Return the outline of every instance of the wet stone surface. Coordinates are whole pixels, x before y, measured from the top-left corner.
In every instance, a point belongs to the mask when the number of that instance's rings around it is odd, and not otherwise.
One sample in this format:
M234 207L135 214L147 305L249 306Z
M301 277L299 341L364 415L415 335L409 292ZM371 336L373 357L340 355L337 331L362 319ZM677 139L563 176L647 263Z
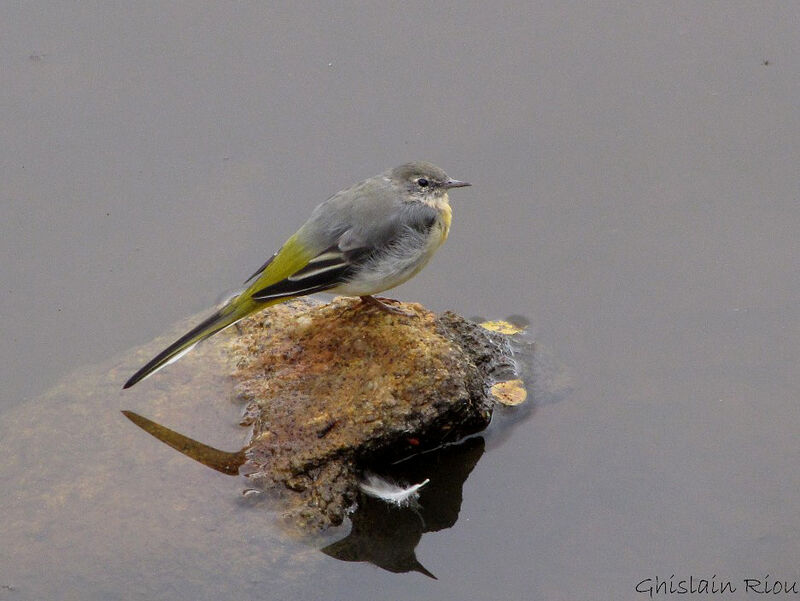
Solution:
M486 329L449 312L437 316L417 304L397 304L415 316L395 315L361 303L358 299L338 299L326 305L307 299L281 304L239 323L239 335L228 344L235 366L235 393L245 404L243 422L253 426L252 440L246 451L248 476L255 485L278 494L286 518L303 529L318 529L340 524L357 497L358 476L361 470L394 461L455 440L488 426L496 400L490 390L496 382L516 379L509 335Z

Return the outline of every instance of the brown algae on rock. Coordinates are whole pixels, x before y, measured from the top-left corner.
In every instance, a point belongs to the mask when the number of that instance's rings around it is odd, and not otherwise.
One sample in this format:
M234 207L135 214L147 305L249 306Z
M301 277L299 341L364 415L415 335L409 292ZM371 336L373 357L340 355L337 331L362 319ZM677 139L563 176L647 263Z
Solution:
M415 317L392 314L361 304L358 299L339 298L326 305L305 298L278 305L239 323L239 335L228 344L235 366L236 395L246 403L246 422L253 425L252 441L246 451L248 477L259 487L276 492L285 505L284 514L303 528L322 528L341 523L347 511L356 502L358 471L454 441L488 426L496 399L490 389L498 382L517 378L508 335L486 329L449 311L438 317L417 304L400 303L400 307Z

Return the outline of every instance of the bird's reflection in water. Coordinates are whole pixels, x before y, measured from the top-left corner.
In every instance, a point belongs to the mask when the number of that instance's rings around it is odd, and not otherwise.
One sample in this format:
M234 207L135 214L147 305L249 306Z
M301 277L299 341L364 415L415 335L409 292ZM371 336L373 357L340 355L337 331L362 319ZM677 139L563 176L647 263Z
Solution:
M407 506L399 507L364 494L360 494L358 506L351 515L352 529L346 537L322 549L325 554L340 560L368 562L394 573L416 571L433 578L436 577L416 560L415 549L423 534L452 527L457 521L461 505L463 484L484 451L484 438L477 436L461 442L416 456L377 471L389 479L400 482L415 483L430 479L420 490L418 500ZM246 460L245 449L235 452L222 451L206 445L130 411L122 411L125 416L154 437L187 456L222 473L236 476Z
M222 451L199 442L133 412L129 411L121 411L125 416L138 426L156 438L174 449L208 467L228 475L238 475L240 466L246 461L245 449L235 452Z

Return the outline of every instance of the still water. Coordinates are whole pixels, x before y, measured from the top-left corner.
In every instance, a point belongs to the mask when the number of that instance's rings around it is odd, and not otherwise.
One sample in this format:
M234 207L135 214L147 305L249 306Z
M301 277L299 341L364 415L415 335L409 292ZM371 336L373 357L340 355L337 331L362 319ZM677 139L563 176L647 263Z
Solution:
M733 583L722 598L747 599L744 580L800 581L800 366L800 176L800 67L799 6L793 3L537 4L460 3L332 6L249 6L197 2L118 5L30 3L0 7L0 308L3 318L0 352L0 600L62 599L646 599L649 584L690 579ZM310 541L287 535L266 503L242 494L244 482L194 462L145 435L119 412L132 410L220 450L236 451L246 438L211 346L173 366L169 380L152 379L125 393L119 389L134 368L257 268L329 193L412 158L432 161L474 186L454 197L451 238L424 272L392 293L399 298L486 319L524 315L532 335L570 372L569 391L434 459L447 486L431 490L420 522L364 508L396 527L393 533L366 532L360 519ZM202 396L175 395L180 379L202 364L208 384ZM412 571L392 570L413 551Z

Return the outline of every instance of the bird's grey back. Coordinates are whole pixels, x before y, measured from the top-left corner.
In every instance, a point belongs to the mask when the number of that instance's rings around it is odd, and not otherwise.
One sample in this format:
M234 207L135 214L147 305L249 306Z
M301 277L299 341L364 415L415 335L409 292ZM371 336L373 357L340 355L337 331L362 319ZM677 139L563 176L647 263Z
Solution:
M435 209L418 202L407 202L405 189L396 184L389 171L362 181L345 190L340 191L315 208L311 216L299 233L315 252L320 253L335 245L346 251L358 248L373 248L377 250L396 239L407 228L429 227L437 215Z

